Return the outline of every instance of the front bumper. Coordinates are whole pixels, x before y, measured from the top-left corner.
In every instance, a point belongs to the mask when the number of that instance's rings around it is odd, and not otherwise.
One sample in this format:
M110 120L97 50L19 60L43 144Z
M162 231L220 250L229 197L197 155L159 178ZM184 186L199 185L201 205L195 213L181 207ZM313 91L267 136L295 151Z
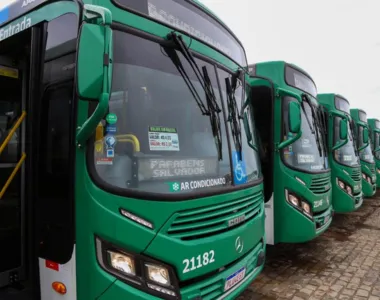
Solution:
M217 300L221 299L226 300L234 299L248 287L252 282L261 272L264 266L265 258L265 248L266 243L263 238L254 248L238 261L203 280L199 282L182 287L180 291L182 300L210 299ZM107 289L108 290L97 299L102 300L126 299L130 300L159 300L160 298L147 294L124 283L118 280L117 280ZM226 292L224 292L224 287L227 277L244 267L246 268L245 277L238 283Z
M362 188L363 196L366 197L372 197L376 192L376 184L371 184L365 180L363 178L362 180Z

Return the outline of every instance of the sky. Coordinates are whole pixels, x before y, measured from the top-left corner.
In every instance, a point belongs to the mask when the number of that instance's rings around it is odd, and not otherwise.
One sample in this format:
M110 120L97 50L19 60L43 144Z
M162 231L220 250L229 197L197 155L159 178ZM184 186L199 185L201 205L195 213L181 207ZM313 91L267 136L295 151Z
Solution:
M352 108L359 108L364 109L369 117L380 118L380 0L374 0L204 0L200 0L216 14L236 35L243 44L247 55L248 63L275 60L284 60L297 65L309 73L315 82L319 93L339 93L348 99Z

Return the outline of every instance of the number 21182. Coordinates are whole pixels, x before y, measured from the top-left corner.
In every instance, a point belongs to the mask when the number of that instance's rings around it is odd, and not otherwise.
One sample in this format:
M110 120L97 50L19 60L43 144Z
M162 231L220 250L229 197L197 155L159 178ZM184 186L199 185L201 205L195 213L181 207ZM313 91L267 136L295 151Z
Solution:
M185 259L184 258L183 263L185 266L183 270L183 273L187 273L191 271L193 271L197 269L215 262L214 258L215 254L214 250L211 250L208 252L203 253L203 255L198 255L197 257L193 257L190 259Z

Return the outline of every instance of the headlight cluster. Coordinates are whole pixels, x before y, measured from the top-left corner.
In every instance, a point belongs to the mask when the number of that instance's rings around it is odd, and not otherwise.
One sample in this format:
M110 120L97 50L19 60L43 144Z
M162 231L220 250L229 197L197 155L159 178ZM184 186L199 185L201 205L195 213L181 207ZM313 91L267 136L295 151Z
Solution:
M348 184L337 178L337 185L348 194L351 196L353 196L353 192L352 187Z
M371 176L366 175L364 172L362 172L362 176L364 180L371 184L372 184L372 181Z
M107 271L128 284L146 292L167 299L178 299L179 291L174 272L172 268L145 256L131 253L118 248L113 245L98 238L96 238L96 245L97 257L100 265Z
M298 196L291 192L287 190L285 190L285 197L288 202L293 206L299 210L304 214L310 218L312 218L313 214L311 207L308 203L304 201Z
M376 168L378 174L380 174L380 169L378 168Z

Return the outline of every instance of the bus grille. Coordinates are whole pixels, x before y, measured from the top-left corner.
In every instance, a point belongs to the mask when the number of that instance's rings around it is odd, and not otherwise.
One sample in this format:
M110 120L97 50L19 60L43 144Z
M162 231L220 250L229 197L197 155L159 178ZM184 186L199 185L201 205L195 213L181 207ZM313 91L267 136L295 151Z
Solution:
M310 186L310 190L315 194L319 194L327 192L330 188L331 187L330 176L326 176L326 177L313 178Z
M195 240L215 235L235 228L245 223L258 216L261 211L261 206L263 199L263 193L261 191L252 195L239 198L233 201L195 209L179 212L177 216L169 228L167 232L172 237L184 240ZM235 226L231 226L228 222L236 218L238 221Z
M216 280L212 281L207 285L202 286L200 289L200 299L205 300L213 300L220 299L220 298L224 293L224 291L225 279L221 280ZM257 265L257 255L250 257L246 265L246 276L249 276L250 273L254 271ZM261 243L255 248L257 249L258 247L262 248L262 243Z
M361 172L359 168L356 168L352 170L351 177L354 181L360 181L361 179Z

